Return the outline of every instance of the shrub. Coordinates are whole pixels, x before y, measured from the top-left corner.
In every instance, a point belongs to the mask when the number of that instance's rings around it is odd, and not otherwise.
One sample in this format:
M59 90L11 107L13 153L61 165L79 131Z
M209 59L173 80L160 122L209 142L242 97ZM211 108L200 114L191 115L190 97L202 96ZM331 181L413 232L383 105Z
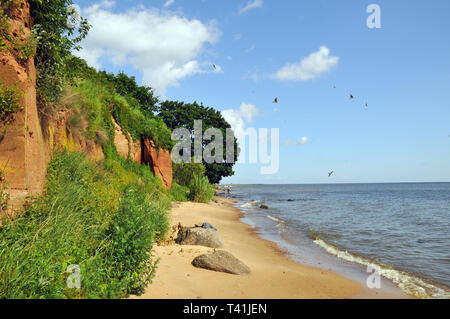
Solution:
M147 137L153 140L156 147L160 148L171 149L174 144L171 137L171 132L167 127L162 119L149 113L144 113L140 110L140 106L138 101L130 97L126 98L116 93L112 98L111 103L113 106L113 115L118 124L135 139L139 139L142 137Z
M182 186L174 182L172 185L172 187L169 192L169 195L173 201L181 202L186 201L188 201L188 197L187 197L189 190L189 188L184 186Z
M199 176L195 175L191 184L189 188L189 199L196 202L207 203L213 199L215 194L214 190L207 177L205 176Z
M205 176L205 166L201 163L185 163L173 163L173 180L180 185L183 186L189 187L189 186L193 180L195 175L200 176Z
M104 165L107 170L87 159L84 154L63 151L55 154L48 167L48 177L44 195L35 199L24 212L15 221L6 221L0 228L0 298L121 298L132 292L141 292L144 286L149 283L154 273L156 262L150 252L154 241L163 237L168 228L168 221L165 212L170 206L170 201L166 195L161 193L148 173L142 174L124 162L109 159ZM78 264L81 269L81 289L68 289L66 282L68 275L65 270L72 264Z
M157 111L157 107L158 99L154 96L154 92L152 88L138 85L134 76L129 77L125 73L121 72L116 75L109 73L104 72L106 71L101 71L99 74L109 82L113 84L115 89L117 93L125 97L133 99L139 104L139 108L145 116L151 116Z
M113 219L107 232L107 236L111 239L111 243L106 252L108 264L111 270L111 281L120 283L118 293L114 291L112 295L108 295L108 297L120 297L124 294L129 293L142 293L146 285L150 283L155 271L157 261L152 261L149 253L156 239L162 239L162 235L168 230L168 222L163 210L155 204L147 200L146 195L137 187L130 187L125 192L126 196L121 200L118 210Z

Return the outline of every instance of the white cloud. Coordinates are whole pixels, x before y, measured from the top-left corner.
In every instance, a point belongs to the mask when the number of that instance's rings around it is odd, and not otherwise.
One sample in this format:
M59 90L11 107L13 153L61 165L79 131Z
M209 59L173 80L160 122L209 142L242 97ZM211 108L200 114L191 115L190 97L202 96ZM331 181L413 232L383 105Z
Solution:
M247 4L246 6L242 7L239 8L238 13L240 15L250 10L257 8L261 8L263 5L264 1L262 0L250 0Z
M213 22L204 23L196 19L189 19L174 13L162 12L157 9L149 9L142 7L124 12L116 13L111 10L115 3L109 1L103 1L82 10L82 15L87 18L92 27L88 35L82 44L83 49L75 54L87 60L89 64L100 69L104 60L109 61L119 66L130 64L135 68L143 72L143 84L153 87L159 95L164 95L167 87L179 85L179 81L186 77L199 73L207 73L212 72L211 65L207 65L199 60L206 44L217 42L221 34Z
M298 80L303 81L316 78L320 76L323 73L330 70L332 68L337 65L339 58L335 56L330 56L330 50L325 46L321 46L319 51L311 53L309 56L303 59L298 63L288 64L279 70L275 75L276 78L282 80Z
M175 1L176 0L168 0L164 3L163 7L166 8L172 5Z
M259 114L259 109L254 105L243 102L240 107L240 109L230 109L222 111L221 113L224 118L232 127L236 137L239 139L245 135L246 129L246 125L252 122L253 118Z
M296 146L303 145L309 142L309 138L307 137L303 137L299 140L289 141L286 141L284 144L287 146Z

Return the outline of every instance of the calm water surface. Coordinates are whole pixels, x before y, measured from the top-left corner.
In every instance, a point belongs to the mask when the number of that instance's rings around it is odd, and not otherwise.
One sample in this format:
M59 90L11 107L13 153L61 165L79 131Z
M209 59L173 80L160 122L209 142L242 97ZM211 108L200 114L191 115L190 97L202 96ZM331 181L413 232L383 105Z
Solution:
M343 260L361 265L372 265L387 279L405 292L419 297L446 298L450 297L450 183L404 183L400 184L355 184L301 185L233 185L231 196L239 201L237 205L247 214L244 221L259 228L260 235L276 242L298 261L313 265L321 264L318 260L323 262L322 268L339 268ZM259 209L261 204L267 205L269 209ZM329 257L331 255L337 256L340 261Z

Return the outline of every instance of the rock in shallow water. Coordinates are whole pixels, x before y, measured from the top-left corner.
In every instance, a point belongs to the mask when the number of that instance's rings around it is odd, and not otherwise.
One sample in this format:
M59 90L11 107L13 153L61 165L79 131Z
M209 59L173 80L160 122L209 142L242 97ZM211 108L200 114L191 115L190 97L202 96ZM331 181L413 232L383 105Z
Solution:
M221 248L224 246L223 242L216 231L210 228L194 227L182 227L179 231L175 242L182 245L199 245L214 248Z
M197 257L192 261L192 265L196 267L215 271L222 272L239 275L244 274L248 274L251 272L248 266L247 266L238 259L231 254L225 251L221 250L213 253L201 255Z

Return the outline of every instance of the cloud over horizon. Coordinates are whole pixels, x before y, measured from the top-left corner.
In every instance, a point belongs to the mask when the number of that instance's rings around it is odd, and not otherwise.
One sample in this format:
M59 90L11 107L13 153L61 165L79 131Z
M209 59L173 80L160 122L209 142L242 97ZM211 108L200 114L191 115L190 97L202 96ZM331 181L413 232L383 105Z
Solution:
M338 64L339 58L335 56L330 56L330 50L325 46L321 46L319 50L310 54L309 56L304 58L299 62L286 65L276 72L275 77L280 80L305 81L311 79L317 78L323 73L328 71Z
M204 23L196 19L189 19L178 14L169 12L162 12L157 9L149 9L142 6L120 13L112 12L115 3L111 1L102 1L82 10L82 15L87 18L92 27L89 33L82 43L82 50L74 53L78 56L85 59L91 66L100 69L104 60L120 66L130 64L136 69L143 72L143 84L154 88L157 94L164 95L168 87L179 85L179 81L195 74L212 72L210 65L199 61L206 45L216 43L220 37L220 32L217 28L214 21Z

